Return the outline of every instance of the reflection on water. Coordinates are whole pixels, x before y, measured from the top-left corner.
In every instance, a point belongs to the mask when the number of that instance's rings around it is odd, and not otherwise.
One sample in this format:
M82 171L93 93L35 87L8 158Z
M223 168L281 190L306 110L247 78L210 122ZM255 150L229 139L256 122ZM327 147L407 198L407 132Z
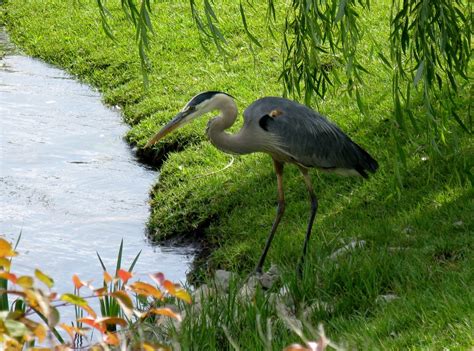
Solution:
M146 240L144 224L148 217L148 192L156 177L156 172L137 163L122 137L127 129L118 113L102 105L99 94L87 86L72 80L65 72L28 57L10 54L0 60L0 232L13 242L22 232L22 238L19 247L20 256L14 259L14 272L31 273L36 266L53 277L59 292L72 291L71 275L77 272L83 280L94 278L98 286L101 268L95 252L98 251L112 272L120 242L123 237L125 268L139 251L143 251L134 271L142 273L161 271L172 280L183 282L192 257L192 249L152 247Z

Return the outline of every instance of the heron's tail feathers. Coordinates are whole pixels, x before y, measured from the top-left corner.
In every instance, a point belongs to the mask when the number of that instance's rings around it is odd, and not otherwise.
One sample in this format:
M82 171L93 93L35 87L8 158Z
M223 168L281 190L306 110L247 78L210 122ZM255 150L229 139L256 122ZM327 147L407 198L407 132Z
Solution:
M367 171L371 173L375 173L379 166L377 161L366 151L361 147L355 143L354 144L358 152L358 164L354 167L357 172L364 178L368 178L368 174L365 172Z

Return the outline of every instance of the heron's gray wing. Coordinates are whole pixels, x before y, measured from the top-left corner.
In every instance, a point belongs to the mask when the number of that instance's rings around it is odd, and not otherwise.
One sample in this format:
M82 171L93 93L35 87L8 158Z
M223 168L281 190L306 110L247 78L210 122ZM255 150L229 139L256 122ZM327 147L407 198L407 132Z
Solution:
M364 168L373 172L376 168L376 161L335 125L322 116L306 106L287 99L271 97L258 100L245 111L246 123L258 120L259 127L279 140L278 151L284 153L296 163L309 167L355 169L364 176Z

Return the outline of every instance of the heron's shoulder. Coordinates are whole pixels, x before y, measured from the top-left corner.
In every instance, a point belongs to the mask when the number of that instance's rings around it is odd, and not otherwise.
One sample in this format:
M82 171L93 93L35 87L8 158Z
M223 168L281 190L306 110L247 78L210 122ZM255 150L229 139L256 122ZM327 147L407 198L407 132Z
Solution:
M338 126L324 116L315 111L307 106L291 100L279 97L266 97L256 101L248 107L244 114L247 126L258 126L264 131L271 134L277 135L282 138L287 139L290 135L295 136L308 139L321 139L340 140L345 138L345 134L340 130Z
M294 107L305 108L309 109L308 107L297 102L286 98L274 96L266 96L268 97L263 97L256 100L248 106L247 110L251 110L263 108L269 108L280 107L285 108Z
M319 119L326 120L326 118L309 107L292 100L281 97L271 96L258 99L248 106L244 112L244 118L247 120L259 119L264 116L279 117L283 120L292 119Z

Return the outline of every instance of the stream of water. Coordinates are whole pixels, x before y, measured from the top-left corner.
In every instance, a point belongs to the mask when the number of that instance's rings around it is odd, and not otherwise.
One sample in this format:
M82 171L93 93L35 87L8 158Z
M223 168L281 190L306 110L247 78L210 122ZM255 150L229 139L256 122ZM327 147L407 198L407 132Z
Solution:
M99 252L109 270L113 273L120 241L124 241L124 267L128 267L137 253L142 252L134 271L141 273L164 272L167 278L176 281L184 281L194 252L189 248L166 248L153 245L146 239L145 224L149 214L148 193L158 173L139 163L123 139L127 129L119 112L103 105L99 93L75 80L65 72L35 59L11 52L0 60L0 234L13 242L22 233L18 248L20 255L14 258L12 269L15 273L33 274L34 268L39 268L53 278L57 292L73 292L71 276L75 273L83 280L94 279L95 285L100 286L101 267L95 252ZM0 30L0 44L7 48L8 42L5 33Z

